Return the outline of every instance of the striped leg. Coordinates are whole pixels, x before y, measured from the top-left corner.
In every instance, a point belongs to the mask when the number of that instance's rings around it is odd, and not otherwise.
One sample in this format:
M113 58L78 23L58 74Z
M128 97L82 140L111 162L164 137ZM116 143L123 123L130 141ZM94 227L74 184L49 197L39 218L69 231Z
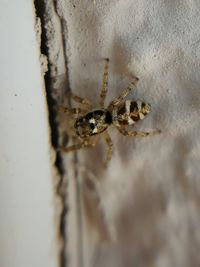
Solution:
M84 141L73 145L68 147L60 147L56 149L59 152L70 152L78 150L84 148L89 147L93 147L97 144L96 143L88 140L84 140Z
M105 132L104 137L108 146L107 156L106 161L106 166L110 160L111 160L113 152L113 143L111 138L109 134L107 133L109 132Z
M75 115L84 114L88 111L86 110L84 110L80 108L70 108L64 107L60 107L56 110L60 113L72 114Z
M70 91L69 94L74 101L76 101L76 102L86 106L87 109L89 110L93 108L92 104L86 99L81 97L74 94Z
M108 71L109 63L109 59L107 59L109 58L105 59L105 65L103 77L103 84L100 96L100 103L99 101L100 107L102 107L103 109L105 100L107 94L108 80Z
M121 134L125 136L138 137L144 137L152 135L160 134L161 132L161 130L156 130L151 132L135 131L127 131L127 130L123 128L117 127L117 128Z
M134 89L136 84L139 79L136 76L135 78L127 88L122 91L122 93L109 104L109 108L112 107L117 106L130 92Z

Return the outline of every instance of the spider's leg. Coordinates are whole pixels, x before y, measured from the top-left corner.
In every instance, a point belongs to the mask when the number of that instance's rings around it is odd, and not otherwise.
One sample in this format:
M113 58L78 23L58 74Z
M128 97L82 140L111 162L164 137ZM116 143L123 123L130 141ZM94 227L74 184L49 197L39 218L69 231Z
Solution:
M58 107L57 111L60 113L72 114L75 115L84 114L88 111L86 110L84 110L80 108L70 108L64 107L60 106L62 107Z
M70 91L69 94L70 96L74 101L83 105L88 109L86 110L89 110L93 108L92 104L86 99L81 97L74 94Z
M127 88L124 89L121 94L117 97L109 104L109 108L112 107L117 106L131 91L135 88L136 84L139 79L136 77L134 77L134 79Z
M108 132L106 131L104 135L104 137L108 147L106 162L106 166L110 160L111 160L113 152L113 143L111 138Z
M138 137L144 137L152 135L160 134L161 132L161 130L157 130L149 132L139 131L127 131L127 130L123 128L117 127L117 128L121 134L125 136Z
M67 147L60 147L56 149L59 152L69 152L78 150L84 148L89 147L93 147L97 144L93 141L87 140L85 140L81 142Z
M105 59L105 64L103 78L103 85L101 91L99 105L100 103L100 107L102 107L103 109L105 100L107 94L108 84L108 71L109 63L109 59L107 59L109 58Z

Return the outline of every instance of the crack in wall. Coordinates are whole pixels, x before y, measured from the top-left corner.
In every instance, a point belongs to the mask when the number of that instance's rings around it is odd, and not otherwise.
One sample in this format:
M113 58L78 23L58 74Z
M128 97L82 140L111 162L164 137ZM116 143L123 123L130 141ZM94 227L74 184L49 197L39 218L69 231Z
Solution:
M83 225L82 221L81 202L81 192L79 178L78 163L78 159L77 154L78 153L74 152L73 161L73 177L75 181L76 201L75 199L76 205L77 231L78 232L77 237L78 235L77 242L77 267L83 267L84 262L83 251ZM63 19L62 18L62 13L61 15L59 11L61 11L57 5L57 0L53 0L54 6L54 8L59 18L61 27L62 42L64 61L66 73L65 78L65 82L68 86L68 90L71 91L69 79L68 59L67 57L69 48L68 46L69 44L67 39L68 33L68 28L65 20ZM68 105L70 107L71 107L71 103L70 99L67 99ZM65 249L67 249L67 242L66 244ZM66 224L65 224L64 228L65 229L66 228ZM73 138L72 139L74 142Z
M67 243L66 230L66 217L68 212L67 197L67 183L65 175L66 172L64 167L62 158L60 154L56 152L56 158L54 164L57 170L58 174L59 180L56 184L55 194L58 198L61 205L60 213L56 219L59 219L56 223L58 226L58 239L60 244L59 251L59 267L66 267L67 265L66 247ZM49 122L51 130L51 141L54 148L58 147L59 143L59 131L57 119L57 113L54 107L58 104L53 91L52 93L53 88L53 84L51 76L51 66L48 59L48 70L45 76L45 81L47 102L49 111ZM47 20L48 22L46 11L46 7L47 3L45 1L35 0L34 3L36 11L36 16L40 18L41 22L41 44L40 42L41 54L46 55L49 59L48 35L47 32ZM67 67L66 70L67 73Z
M41 53L47 55L48 59L48 71L45 76L45 80L47 100L49 111L49 121L51 129L51 141L54 148L58 147L62 143L66 143L66 140L62 140L59 122L57 119L57 112L55 107L60 106L60 98L62 98L62 92L56 92L55 85L55 81L52 77L56 73L60 71L54 67L57 65L52 64L51 52L48 46L53 40L48 40L54 35L52 21L49 13L49 8L53 8L54 12L58 17L60 25L61 45L63 49L64 67L65 72L64 81L65 92L70 89L69 82L68 71L67 46L66 34L67 28L66 23L59 14L56 1L53 0L52 2L35 0L36 14L40 18L42 31L41 34ZM66 267L68 262L66 253L67 249L67 223L66 221L68 212L67 195L67 190L68 186L66 178L66 171L62 157L59 152L56 155L55 166L59 174L59 180L56 185L55 194L59 199L61 203L61 208L60 213L57 218L58 230L58 238L61 244L59 252L59 267ZM78 230L77 239L77 266L83 266L84 261L83 258L83 242L82 217L80 199L80 187L78 171L78 159L75 152L73 160L74 164L73 176L75 180L76 204L77 232ZM56 56L56 60L59 60L60 49ZM69 99L67 100L69 107L71 104Z
M76 209L77 223L78 238L77 247L78 252L77 255L77 259L78 257L77 263L77 267L84 267L83 243L83 221L81 207L81 192L79 179L78 160L77 153L75 150L73 160L74 171L73 176L75 180L76 199L76 203L77 211ZM64 57L65 67L67 75L65 77L65 83L68 84L68 90L71 91L69 79L69 74L67 52L68 43L67 42L67 36L68 28L65 21L63 20L61 15L59 13L59 9L57 6L57 0L53 0L55 9L60 19L61 28L62 36L62 43L64 51ZM69 107L71 107L71 103L70 99L68 99L68 103ZM74 138L71 139L74 141Z

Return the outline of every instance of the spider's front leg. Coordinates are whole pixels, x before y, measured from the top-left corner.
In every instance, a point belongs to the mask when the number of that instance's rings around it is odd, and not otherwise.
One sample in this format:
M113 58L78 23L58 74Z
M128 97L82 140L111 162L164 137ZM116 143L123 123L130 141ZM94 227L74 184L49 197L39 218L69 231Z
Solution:
M125 136L138 137L143 137L150 136L158 134L162 133L161 132L161 130L157 130L149 132L139 131L127 131L127 130L123 128L117 127L117 128L121 134Z
M104 135L105 140L108 146L107 156L105 165L107 166L108 162L111 160L113 153L113 143L111 138L107 131L106 131Z
M76 95L70 91L69 94L72 99L76 102L80 104L85 106L87 110L89 110L93 108L92 104L85 98L83 98L79 96Z
M103 84L100 96L100 103L99 101L100 107L104 108L102 107L104 107L105 99L107 94L108 82L108 74L109 60L107 57L105 60L105 64L103 78Z
M60 147L56 149L59 152L70 152L78 150L84 148L94 147L96 144L97 143L91 140L87 139L85 140L82 141L82 142L66 147Z
M57 110L59 113L63 113L75 115L83 114L87 113L87 110L84 110L80 108L69 108L61 106L62 107L58 107Z

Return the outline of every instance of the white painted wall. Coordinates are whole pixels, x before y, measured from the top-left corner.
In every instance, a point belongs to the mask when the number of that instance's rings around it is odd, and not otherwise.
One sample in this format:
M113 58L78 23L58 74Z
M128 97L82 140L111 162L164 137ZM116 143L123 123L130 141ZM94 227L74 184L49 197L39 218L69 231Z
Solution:
M0 78L0 180L0 266L3 267L53 267L57 266L57 254L58 246L55 231L53 189L53 173L49 135L48 116L44 86L39 59L39 50L34 29L35 24L34 9L32 1L23 0L19 1L8 1L0 0Z

